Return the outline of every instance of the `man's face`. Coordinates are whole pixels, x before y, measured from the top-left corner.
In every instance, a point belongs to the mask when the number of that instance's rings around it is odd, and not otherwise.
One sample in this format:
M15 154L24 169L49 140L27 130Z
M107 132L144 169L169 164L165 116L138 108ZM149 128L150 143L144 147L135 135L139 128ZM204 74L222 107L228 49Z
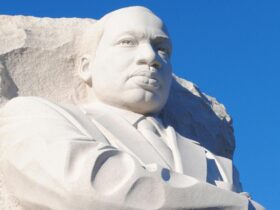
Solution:
M165 104L169 94L172 70L170 60L171 48L171 44L166 31L164 31L162 21L154 15L143 9L134 9L125 10L109 18L106 23L104 28L104 32L99 44L91 67L92 71L92 88L97 98L101 101L108 104L135 112L145 114L159 112Z

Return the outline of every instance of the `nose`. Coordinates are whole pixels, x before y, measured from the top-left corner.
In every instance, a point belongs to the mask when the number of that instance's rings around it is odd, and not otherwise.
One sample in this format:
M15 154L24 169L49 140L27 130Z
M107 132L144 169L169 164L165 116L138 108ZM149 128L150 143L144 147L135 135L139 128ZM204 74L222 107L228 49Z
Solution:
M158 60L158 56L156 51L154 50L153 46L149 43L143 43L140 47L139 45L137 59L137 64L142 65L147 65L156 69L160 69L161 68L161 64Z

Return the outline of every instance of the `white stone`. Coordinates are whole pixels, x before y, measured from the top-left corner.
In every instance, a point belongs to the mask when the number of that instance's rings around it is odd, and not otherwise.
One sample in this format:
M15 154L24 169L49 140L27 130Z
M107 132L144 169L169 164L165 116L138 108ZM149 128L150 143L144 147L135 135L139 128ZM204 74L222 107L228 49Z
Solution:
M79 56L79 50L84 48L80 42L81 36L95 21L90 19L66 18L55 19L47 18L40 18L21 16L0 16L0 102L3 102L17 95L36 95L45 97L56 101L65 102L70 100L73 91L78 85L79 81L75 76L75 70L77 65L76 61ZM77 42L79 42L79 49L77 49Z
M172 75L172 68L170 63L171 43L161 20L150 11L142 7L131 7L112 12L96 22L89 19L59 19L1 16L0 21L0 63L0 87L2 104L16 96L40 96L61 104L67 102L78 105L58 105L50 101L34 97L19 97L9 102L0 111L0 143L1 161L0 165L2 186L0 192L3 209L44 210L139 209L254 209L264 209L242 194L238 173L231 161L234 148L234 139L230 118L224 107L213 98L203 93L192 83Z
M6 16L2 15L0 18L0 106L4 104L8 100L16 96L37 96L45 98L58 103L71 103L84 97L82 91L78 91L78 97L75 90L84 88L79 86L81 82L76 72L78 68L80 56L86 51L84 46L89 46L91 36L94 37L94 33L85 33L92 30L95 20L89 19L67 18L52 19L50 18L39 18L23 16ZM165 113L168 117L172 125L183 134L200 142L214 152L226 156L231 157L235 147L234 136L232 131L231 118L226 112L224 106L220 104L213 98L203 93L191 82L175 77L175 81L172 86L171 93ZM172 104L176 104L176 109L172 109Z

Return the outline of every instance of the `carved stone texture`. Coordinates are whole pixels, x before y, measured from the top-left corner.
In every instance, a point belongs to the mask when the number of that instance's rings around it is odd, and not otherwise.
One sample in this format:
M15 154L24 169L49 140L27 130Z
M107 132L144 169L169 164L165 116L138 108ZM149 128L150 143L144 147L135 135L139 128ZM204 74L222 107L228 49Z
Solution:
M39 96L60 103L65 103L82 100L83 96L77 95L77 89L82 88L80 79L76 76L76 72L79 65L79 58L89 46L89 38L84 35L94 23L95 19L63 18L54 19L52 18L42 18L23 16L10 16L2 15L0 18L0 105L5 103L8 100L16 96ZM201 92L198 87L191 82L174 76L171 92L167 105L163 114L166 118L176 129L180 134L189 138L195 139L211 151L219 155L232 158L235 145L231 118L227 113L224 106L215 99Z
M59 19L0 16L0 79L1 104L9 101L0 111L0 209L11 210L51 210L87 210L98 209L107 210L166 209L170 210L187 209L206 209L241 210L250 209L263 210L264 208L250 199L249 195L243 192L238 173L233 163L234 139L231 120L224 107L213 98L203 93L192 83L172 75L171 54L172 44L165 26L161 19L147 8L137 6L120 9L109 13L97 21L86 19ZM17 96L41 96L39 97L15 97Z
M18 95L31 96L43 96L56 101L65 102L69 101L74 87L77 87L79 80L75 78L76 60L78 53L75 40L85 30L96 21L92 19L64 18L55 19L47 18L39 18L23 16L0 16L0 94L2 103L6 100ZM81 43L79 43L81 49Z
M171 90L171 94L163 112L164 118L168 120L176 129L177 132L186 137L197 140L205 147L214 153L232 159L235 147L235 141L232 124L232 119L226 111L225 107L214 98L200 91L200 90L194 83L178 77L174 75Z

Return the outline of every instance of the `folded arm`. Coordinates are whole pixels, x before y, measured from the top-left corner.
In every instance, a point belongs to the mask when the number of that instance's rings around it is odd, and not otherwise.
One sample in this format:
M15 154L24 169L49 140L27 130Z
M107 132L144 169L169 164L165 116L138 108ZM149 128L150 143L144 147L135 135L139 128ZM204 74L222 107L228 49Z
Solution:
M7 186L24 207L28 209L74 210L111 209L205 209L210 207L225 209L249 209L249 203L246 198L235 193L223 190L206 183L199 182L191 177L171 172L157 165L143 166L128 154L115 148L87 133L81 124L72 117L70 113L62 111L60 107L35 98L19 98L10 102L0 113L0 132L1 140L0 144L1 160L0 168Z

